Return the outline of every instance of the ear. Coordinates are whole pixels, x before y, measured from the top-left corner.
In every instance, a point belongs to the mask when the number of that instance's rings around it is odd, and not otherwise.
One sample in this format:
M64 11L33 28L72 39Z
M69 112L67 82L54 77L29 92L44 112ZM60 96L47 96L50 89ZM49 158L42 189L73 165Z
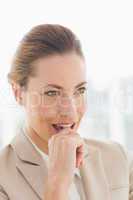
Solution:
M23 93L24 91L22 87L18 84L14 82L12 82L11 85L14 96L17 102L21 105L23 105Z

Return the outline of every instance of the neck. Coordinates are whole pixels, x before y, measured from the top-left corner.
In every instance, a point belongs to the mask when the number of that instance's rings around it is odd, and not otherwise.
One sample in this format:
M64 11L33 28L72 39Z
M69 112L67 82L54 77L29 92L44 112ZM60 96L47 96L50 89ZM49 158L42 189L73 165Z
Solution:
M48 155L48 142L44 140L44 139L40 137L38 133L32 128L28 126L26 128L26 133L37 146L41 151Z

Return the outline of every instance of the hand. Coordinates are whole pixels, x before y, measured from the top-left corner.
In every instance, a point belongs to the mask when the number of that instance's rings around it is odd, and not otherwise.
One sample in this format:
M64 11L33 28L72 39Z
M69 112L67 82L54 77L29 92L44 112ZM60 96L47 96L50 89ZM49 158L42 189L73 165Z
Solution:
M48 143L49 151L49 162L48 175L49 179L54 181L57 182L55 183L60 182L67 185L68 186L70 185L73 179L73 178L75 167L79 167L82 164L83 160L83 146L84 142L82 138L77 133L73 133L69 128L65 128L64 130L59 132L58 134L52 136L49 140L49 145Z

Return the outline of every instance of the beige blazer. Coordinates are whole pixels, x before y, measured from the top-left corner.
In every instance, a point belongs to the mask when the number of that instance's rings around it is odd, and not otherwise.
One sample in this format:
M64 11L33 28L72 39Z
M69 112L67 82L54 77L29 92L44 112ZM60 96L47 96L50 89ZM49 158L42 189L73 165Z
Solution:
M95 140L86 139L84 138L85 145L84 158L85 161L83 166L80 168L80 172L83 186L85 191L86 196L86 200L133 200L133 167L132 160L123 148L119 144L112 142L103 142ZM0 200L44 200L43 194L45 185L44 177L47 169L46 168L44 161L34 148L25 135L19 132L15 137L11 143L3 149L0 153Z

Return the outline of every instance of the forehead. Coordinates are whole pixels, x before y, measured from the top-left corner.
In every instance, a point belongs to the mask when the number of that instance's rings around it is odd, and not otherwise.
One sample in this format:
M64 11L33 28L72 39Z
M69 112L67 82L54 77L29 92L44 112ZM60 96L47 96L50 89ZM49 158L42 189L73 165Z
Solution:
M56 84L65 87L71 87L77 85L78 83L86 81L86 68L84 59L74 53L71 53L67 54L50 56L46 58L42 58L34 62L34 67L36 74L35 78L37 82L41 84L44 86L48 84Z

